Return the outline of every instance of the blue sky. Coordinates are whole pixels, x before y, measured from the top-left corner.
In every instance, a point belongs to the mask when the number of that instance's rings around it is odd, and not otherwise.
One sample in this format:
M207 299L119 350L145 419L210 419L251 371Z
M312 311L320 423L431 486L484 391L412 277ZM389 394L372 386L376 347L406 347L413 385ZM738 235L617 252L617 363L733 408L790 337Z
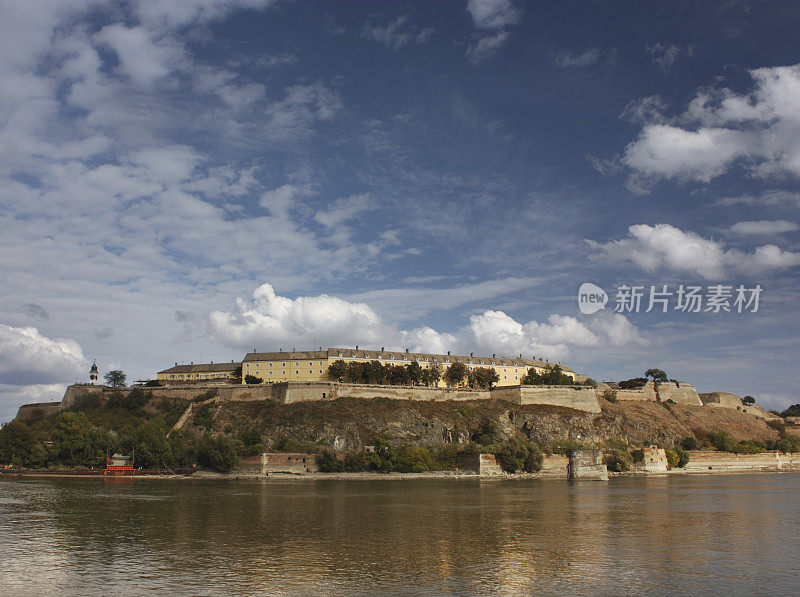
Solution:
M696 3L455 1L403 3L191 0L184 2L0 2L0 269L0 420L9 420L20 403L58 399L66 383L85 378L93 358L103 371L122 367L132 379L146 378L175 362L239 360L246 350L351 345L547 357L603 380L632 377L655 365L703 390L752 394L768 409L798 402L798 271L800 264L800 47L796 42L800 6L783 2ZM758 313L614 312L614 290L621 285L763 286ZM586 316L577 309L577 288L592 281L611 295L606 310Z

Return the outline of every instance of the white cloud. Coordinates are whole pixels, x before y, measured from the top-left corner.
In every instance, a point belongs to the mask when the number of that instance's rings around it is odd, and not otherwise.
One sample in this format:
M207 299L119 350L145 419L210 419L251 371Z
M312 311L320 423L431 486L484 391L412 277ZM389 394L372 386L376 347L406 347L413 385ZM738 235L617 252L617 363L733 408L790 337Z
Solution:
M482 37L468 47L467 54L468 58L474 63L478 63L494 55L505 44L509 37L508 31L498 31L497 33Z
M71 339L51 339L40 334L36 327L19 328L0 324L0 383L16 386L68 381L76 375L81 374L87 363L79 344Z
M746 195L726 197L718 199L715 204L724 206L739 205L763 205L789 207L800 207L800 193L775 189L771 189L760 193L759 195Z
M515 8L511 0L467 0L467 9L471 16L476 27L482 29L498 29L515 24L519 21L520 15L519 11Z
M596 251L594 258L614 263L631 262L650 273L662 268L678 272L691 272L708 279L722 279L728 272L749 273L762 273L772 270L787 268L800 264L800 253L784 251L773 245L758 246L752 254L733 249L726 250L721 242L705 239L692 232L686 232L667 224L647 225L642 224L629 227L629 237L602 244L590 240L586 242Z
M646 125L636 141L628 145L624 153L623 162L629 167L651 177L660 177L707 182L725 172L732 162L746 153L750 144L747 136L740 131L723 128L701 128L696 131L692 131L673 126L661 124Z
M745 221L739 222L730 227L730 231L736 234L749 235L770 235L800 230L800 226L796 223L784 220L761 220L757 221Z
M362 32L362 37L366 39L370 39L383 44L391 49L396 50L411 43L420 44L429 40L433 33L433 29L428 28L424 29L419 29L408 24L409 19L408 15L401 15L391 22L384 26L373 24L366 24Z
M376 313L366 303L352 303L326 295L291 299L276 295L271 284L263 284L254 291L252 301L236 300L236 312L215 311L210 314L211 331L224 342L239 347L272 347L277 343L286 345L290 344L313 345L315 340L323 346L333 339L345 345L355 344L370 345L379 344L385 337L386 327Z
M464 353L475 351L510 355L523 354L562 360L570 355L572 347L581 347L646 343L634 326L622 315L602 313L585 323L573 317L555 314L550 316L547 323L532 321L521 323L501 311L489 310L471 316L467 324L454 333L441 333L427 326L404 331L384 321L372 307L362 302L356 303L325 295L291 299L276 295L271 285L263 284L254 292L252 301L237 299L235 310L231 312L215 311L209 315L212 332L221 342L246 350L253 347L271 350L275 346L317 346L322 345L376 347L443 353L449 350Z
M471 16L475 27L480 30L493 32L479 36L477 40L470 44L467 50L467 56L470 61L476 64L494 55L508 41L509 33L505 28L517 24L520 18L520 13L515 7L511 0L468 0L467 9Z
M121 72L130 77L135 84L146 86L151 85L177 68L183 61L183 53L180 47L173 42L167 41L155 42L146 29L140 26L128 28L120 24L105 26L95 37L96 40L111 47L119 59Z
M663 70L668 70L671 65L676 61L681 51L679 47L672 44L659 42L654 44L645 46L653 61L657 65Z
M748 94L739 94L727 89L713 89L700 91L684 113L666 123L657 111L647 115L654 120L646 123L639 136L626 147L622 161L642 179L633 181L634 186L661 178L707 182L729 171L737 164L743 164L751 175L762 177L800 176L800 65L753 69L750 73L755 83L754 89Z
M555 59L555 63L559 66L563 68L583 67L590 66L598 62L600 58L600 50L597 48L592 48L580 54L575 55L567 53L558 55Z
M315 220L326 227L331 228L353 219L362 214L375 209L377 206L372 198L369 194L363 193L339 199L331 203L324 209L317 212L314 217Z

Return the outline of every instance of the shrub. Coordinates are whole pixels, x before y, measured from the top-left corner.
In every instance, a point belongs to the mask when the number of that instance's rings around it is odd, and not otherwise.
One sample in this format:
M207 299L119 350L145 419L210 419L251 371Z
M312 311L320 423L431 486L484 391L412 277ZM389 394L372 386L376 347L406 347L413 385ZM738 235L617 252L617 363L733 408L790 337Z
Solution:
M678 456L678 467L681 468L685 467L685 465L689 463L690 458L689 453L685 450L678 448L677 447L676 452Z
M605 463L610 471L619 472L629 471L633 463L633 460L630 454L627 450L613 449L611 451L605 454L603 459Z
M479 444L486 446L493 444L499 436L499 430L497 425L495 422L488 419L483 419L478 428L473 431L470 435L471 440Z
M616 390L607 389L602 393L602 397L609 402L614 403L618 402L617 394Z
M785 453L795 453L800 452L800 437L793 435L784 435L778 442L776 446L777 449Z
M542 465L543 457L538 447L534 444L517 439L512 439L502 445L496 455L500 461L500 465L505 472L511 473L515 473L520 470L527 472L534 472L540 470Z
M228 472L234 468L238 463L242 446L240 442L223 435L215 437L205 433L199 441L197 458L199 463L203 465L214 469L220 472Z
M670 449L665 449L665 453L667 460L668 468L671 469L678 467L680 462L680 458L677 452Z
M633 463L640 463L644 461L644 454L643 450L640 449L636 449L631 452L631 456L633 461Z
M619 389L638 389L644 387L647 382L647 378L635 378L631 379L625 380L618 382Z
M697 450L699 446L698 441L694 436L688 436L683 438L678 442L678 446L684 450Z
M194 422L195 426L212 430L216 428L214 421L214 408L212 404L203 404L197 411L194 416Z
M263 379L250 374L246 374L244 379L245 383L245 384L252 385L259 384L263 383Z

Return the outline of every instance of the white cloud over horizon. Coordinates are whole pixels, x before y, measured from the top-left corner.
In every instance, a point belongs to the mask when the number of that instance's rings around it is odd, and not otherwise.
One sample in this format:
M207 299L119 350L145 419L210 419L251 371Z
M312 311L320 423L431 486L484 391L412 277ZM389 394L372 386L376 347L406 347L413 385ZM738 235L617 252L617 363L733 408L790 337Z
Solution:
M15 386L40 385L69 381L77 375L83 375L87 362L79 344L71 339L52 339L42 335L36 327L16 327L0 324L0 384Z
M452 333L442 333L428 326L404 330L385 320L367 303L347 301L330 295L302 296L292 299L278 295L270 284L263 284L254 291L252 300L237 299L233 311L214 311L208 316L213 337L225 344L245 350L259 347L281 345L286 349L299 346L338 346L385 347L394 350L409 349L416 352L465 353L476 351L486 354L498 353L513 356L520 354L560 361L569 357L573 347L635 344L646 345L647 341L624 316L617 314L600 314L584 322L574 317L552 314L546 323L534 321L518 322L502 311L489 309L472 315L467 323Z
M751 254L735 249L726 249L721 242L704 238L693 232L686 232L667 224L658 224L654 226L641 224L628 227L629 237L602 243L591 240L585 241L594 252L591 258L612 263L631 262L648 272L654 272L661 268L679 272L690 272L708 279L718 280L730 273L750 274L767 272L800 265L800 253L783 250L772 244L757 247Z

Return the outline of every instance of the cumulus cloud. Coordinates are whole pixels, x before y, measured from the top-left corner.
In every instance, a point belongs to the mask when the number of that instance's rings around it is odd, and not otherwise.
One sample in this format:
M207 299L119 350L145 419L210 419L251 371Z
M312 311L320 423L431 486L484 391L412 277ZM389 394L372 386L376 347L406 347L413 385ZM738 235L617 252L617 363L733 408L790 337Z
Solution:
M743 164L750 174L760 177L781 176L800 177L800 65L760 68L749 71L756 85L749 93L740 94L730 90L712 88L700 91L690 103L686 111L670 121L664 120L657 111L642 114L649 119L636 139L626 147L621 161L646 182L662 178L707 182L729 171L737 164Z
M0 422L10 421L14 418L18 409L22 404L26 404L46 402L57 402L61 400L67 387L65 384L38 384L23 386L11 385L0 383Z
M375 347L382 346L398 350L406 348L414 351L444 353L449 350L463 353L474 352L535 356L553 359L563 359L569 356L573 348L608 345L641 344L647 343L635 327L622 315L601 313L584 323L575 317L553 314L543 323L535 321L519 322L500 310L487 310L472 315L467 324L452 333L439 332L428 326L404 330L384 321L369 304L348 301L327 295L292 298L278 296L271 285L264 284L255 290L252 301L237 299L234 312L216 311L209 315L211 328L216 338L229 345L244 349L261 346L263 350L298 344L305 346L323 345Z
M37 328L33 327L18 328L0 324L0 383L18 386L51 383L68 380L81 372L86 366L86 360L78 343L70 339L51 339L40 334Z
M478 63L494 55L508 40L509 34L506 28L517 23L520 18L520 12L510 0L468 0L467 7L476 28L488 33L483 33L467 48L467 56L471 62Z
M730 272L751 274L792 267L800 264L800 253L785 251L774 245L759 246L751 254L735 249L726 249L723 243L702 237L693 232L686 232L667 224L647 225L642 224L629 227L629 237L604 243L586 240L590 247L595 250L594 258L614 263L630 262L649 272L664 269L680 272L690 272L708 279L720 279Z
M761 220L757 221L745 221L739 222L730 227L731 233L746 235L769 235L795 231L800 230L800 226L796 223L784 220Z

